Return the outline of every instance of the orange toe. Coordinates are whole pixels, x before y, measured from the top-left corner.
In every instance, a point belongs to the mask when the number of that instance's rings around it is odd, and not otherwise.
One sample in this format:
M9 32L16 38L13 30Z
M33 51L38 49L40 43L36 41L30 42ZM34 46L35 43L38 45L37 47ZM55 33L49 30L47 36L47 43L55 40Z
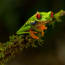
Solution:
M33 33L37 33L38 32L34 32L30 30L30 34L33 39L38 39L40 38Z

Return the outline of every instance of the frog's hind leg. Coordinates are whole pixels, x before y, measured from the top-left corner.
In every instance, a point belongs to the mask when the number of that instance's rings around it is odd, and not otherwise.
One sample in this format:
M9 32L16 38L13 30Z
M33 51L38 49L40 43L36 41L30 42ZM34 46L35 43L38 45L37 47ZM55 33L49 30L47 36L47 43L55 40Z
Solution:
M30 36L34 39L39 39L39 37L34 34L38 32L35 32L31 30L30 31Z

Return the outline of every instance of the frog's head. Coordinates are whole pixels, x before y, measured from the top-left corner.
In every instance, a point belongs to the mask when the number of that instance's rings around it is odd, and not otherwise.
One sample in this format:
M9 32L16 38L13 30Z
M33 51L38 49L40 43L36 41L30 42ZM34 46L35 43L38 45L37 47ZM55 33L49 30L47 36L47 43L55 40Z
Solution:
M52 20L54 16L52 11L48 11L50 12L37 12L35 15L37 21L52 21Z

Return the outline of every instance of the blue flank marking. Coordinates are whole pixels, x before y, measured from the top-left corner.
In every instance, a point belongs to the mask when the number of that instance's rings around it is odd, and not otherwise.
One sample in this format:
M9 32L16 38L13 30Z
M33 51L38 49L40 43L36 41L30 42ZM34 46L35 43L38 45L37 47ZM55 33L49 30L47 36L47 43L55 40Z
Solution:
M31 23L32 25L36 24L36 21L35 21Z

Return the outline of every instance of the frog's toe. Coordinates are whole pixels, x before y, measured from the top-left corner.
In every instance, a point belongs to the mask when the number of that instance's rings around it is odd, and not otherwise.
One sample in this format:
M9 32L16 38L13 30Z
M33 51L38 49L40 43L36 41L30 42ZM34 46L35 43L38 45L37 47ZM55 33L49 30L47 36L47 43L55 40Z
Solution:
M30 36L34 39L39 39L39 37L34 34L39 32L35 32L30 30Z

